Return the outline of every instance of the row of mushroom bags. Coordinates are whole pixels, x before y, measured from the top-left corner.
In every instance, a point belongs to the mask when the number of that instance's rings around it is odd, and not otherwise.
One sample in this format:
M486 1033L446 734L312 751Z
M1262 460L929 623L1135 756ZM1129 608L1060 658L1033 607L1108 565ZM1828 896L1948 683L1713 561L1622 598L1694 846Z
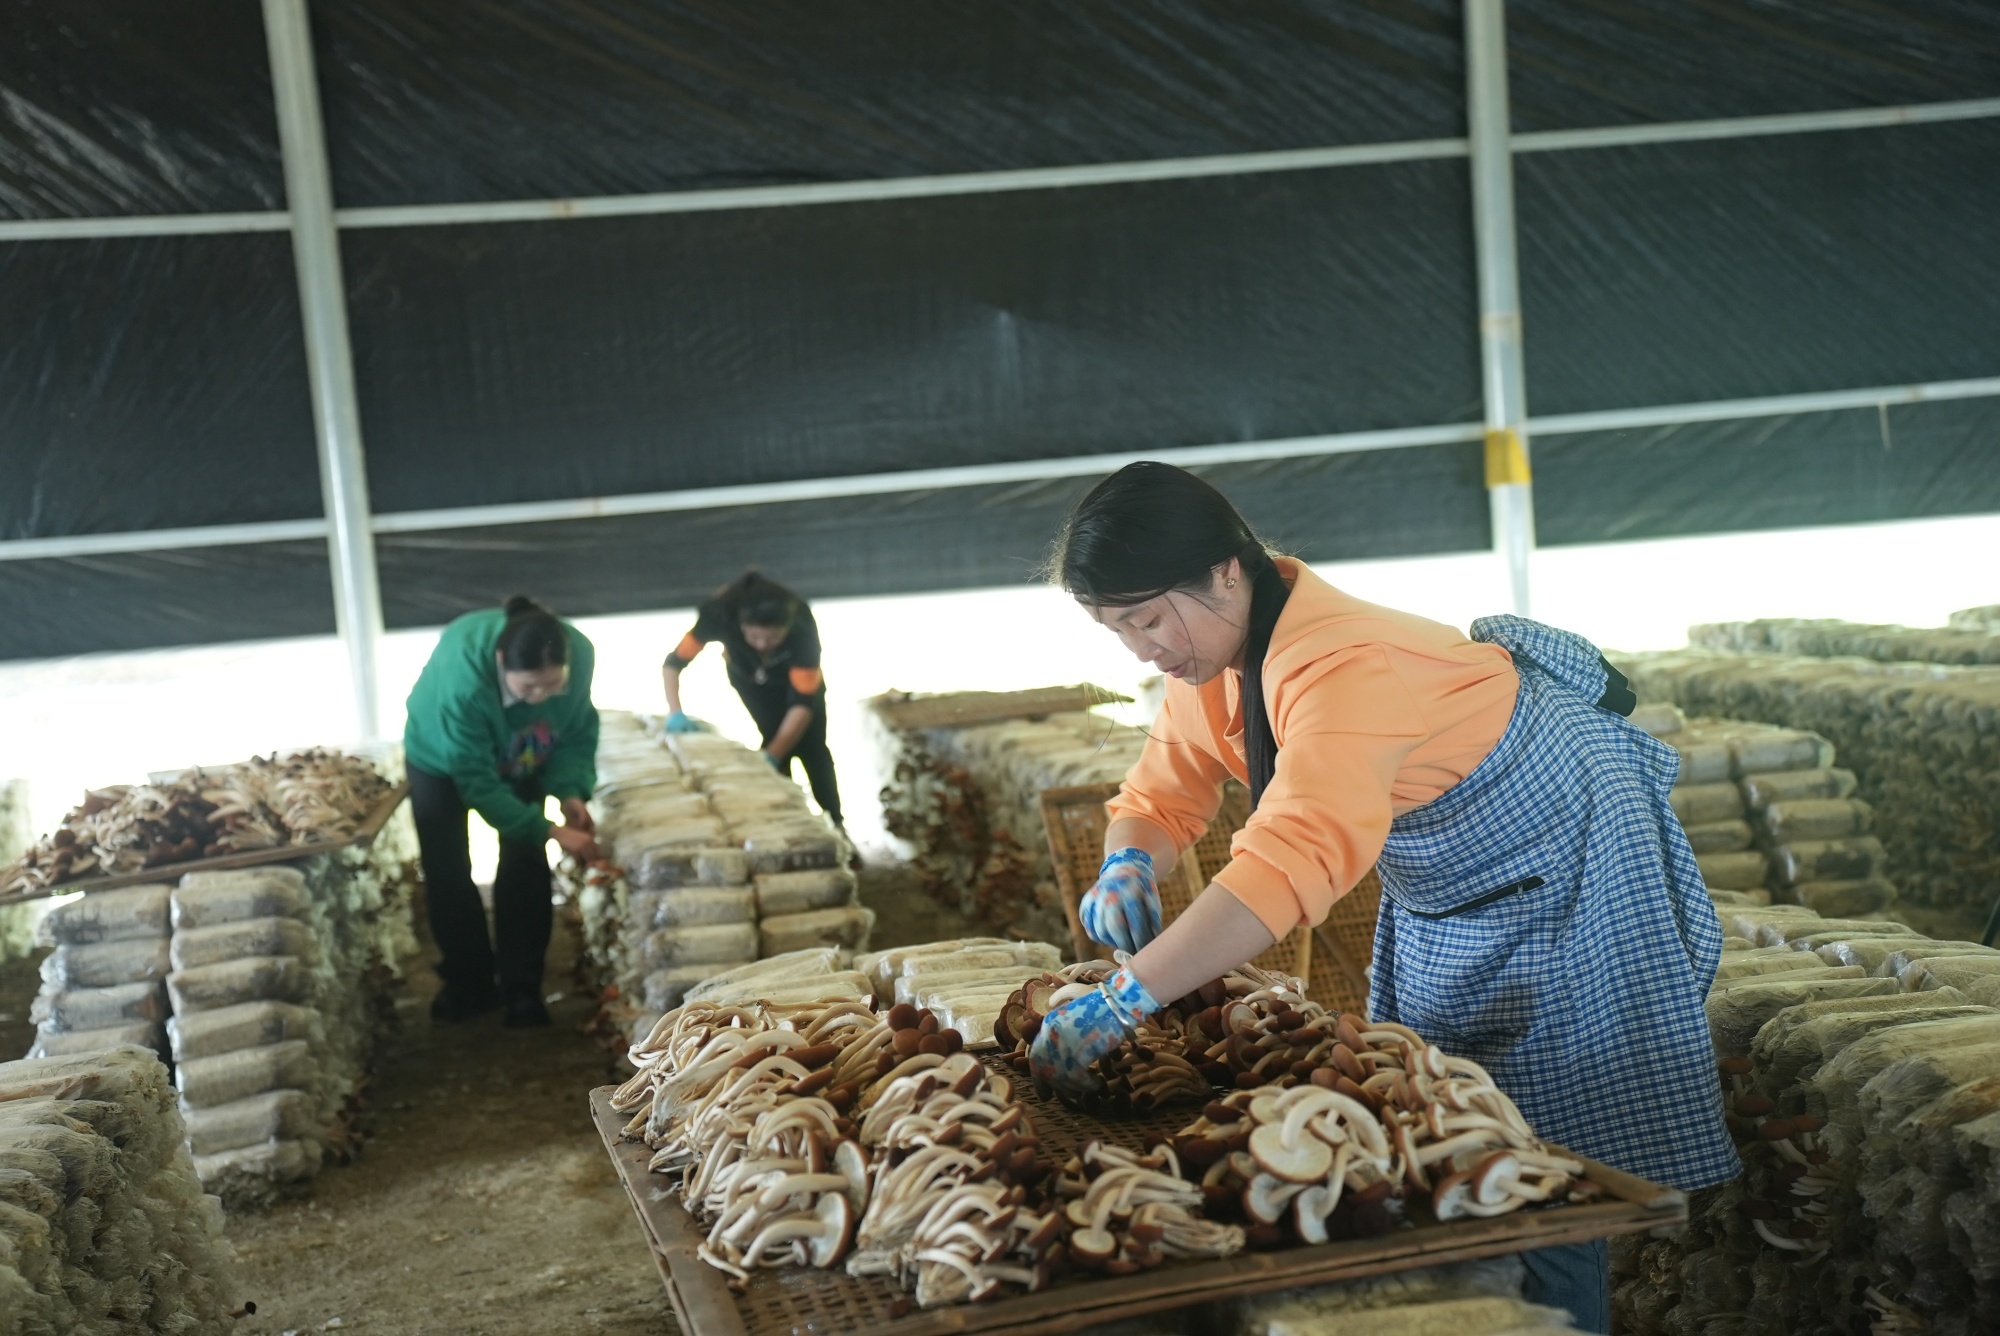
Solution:
M597 791L591 801L606 862L586 870L569 869L584 919L587 950L621 1000L620 1030L642 1030L702 981L770 959L821 950L845 957L867 946L875 915L859 903L851 849L843 833L809 807L803 790L754 750L711 732L664 735L656 719L606 710L601 717Z
M204 1192L185 1145L185 1131L167 1069L149 1048L123 1045L92 1053L54 1056L0 1064L0 1333L102 1333L152 1331L214 1336L232 1329L240 1313L235 1255L224 1236L222 1203Z
M169 1059L190 1149L200 1181L234 1207L266 1202L281 1186L314 1176L328 1154L345 1150L358 1093L399 964L416 949L409 914L410 864L393 831L375 845L246 869L186 872L177 881L86 893L52 908L37 927L42 941L54 948L42 961L32 1058L84 1054L123 1044L138 1045Z

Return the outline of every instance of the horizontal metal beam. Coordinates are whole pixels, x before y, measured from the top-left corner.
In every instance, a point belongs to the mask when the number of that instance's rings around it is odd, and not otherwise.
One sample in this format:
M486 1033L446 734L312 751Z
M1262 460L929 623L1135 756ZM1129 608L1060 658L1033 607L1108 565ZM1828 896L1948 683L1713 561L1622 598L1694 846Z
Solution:
M914 199L1234 176L1464 157L1470 152L1465 138L1442 138L1345 146L1015 170L788 185L573 198L339 209L335 220L343 229L531 222ZM1510 136L1511 152L1533 153L1887 127L2000 117L2000 97L1877 108L1533 132ZM284 230L288 214L272 212L0 221L0 242Z
M1477 441L1484 437L1483 423L1464 423L1137 451L567 500L373 514L371 527L376 534L413 533L829 499L987 485L1017 484L1108 473L1141 458L1201 467ZM2000 377L1973 379L1533 417L1525 424L1532 437L1624 430L2000 396ZM78 557L302 540L325 540L327 524L315 519L0 541L0 561Z

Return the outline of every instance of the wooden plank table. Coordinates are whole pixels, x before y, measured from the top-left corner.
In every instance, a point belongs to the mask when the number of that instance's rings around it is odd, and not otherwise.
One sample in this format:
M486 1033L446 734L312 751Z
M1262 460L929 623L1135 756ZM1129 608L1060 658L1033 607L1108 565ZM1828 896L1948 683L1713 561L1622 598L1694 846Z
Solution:
M243 851L195 860L166 864L108 876L88 878L0 896L0 907L75 892L89 892L173 881L190 872L233 870L281 862L287 862L371 842L408 795L408 785L406 780L382 796L349 840L323 841Z
M650 1148L621 1138L627 1117L610 1109L611 1086L591 1091L590 1111L660 1269L670 1304L688 1336L950 1336L960 1333L1002 1333L1013 1336L1066 1332L1101 1322L1263 1292L1342 1281L1685 1224L1684 1195L1585 1159L1586 1176L1606 1189L1605 1201L1518 1211L1506 1216L1401 1229L1373 1238L1245 1253L1223 1260L1174 1262L1134 1276L1096 1279L1072 1277L1043 1292L925 1311L914 1308L908 1295L890 1279L800 1268L757 1271L741 1293L730 1290L723 1273L701 1262L695 1253L706 1233L669 1190L669 1178L649 1172ZM1051 1152L1067 1157L1078 1130L1139 1147L1159 1138L1160 1116L1128 1123L1090 1120L1037 1099L1027 1083L1016 1081L1016 1092ZM1167 1113L1165 1120L1179 1126L1195 1116L1192 1107Z

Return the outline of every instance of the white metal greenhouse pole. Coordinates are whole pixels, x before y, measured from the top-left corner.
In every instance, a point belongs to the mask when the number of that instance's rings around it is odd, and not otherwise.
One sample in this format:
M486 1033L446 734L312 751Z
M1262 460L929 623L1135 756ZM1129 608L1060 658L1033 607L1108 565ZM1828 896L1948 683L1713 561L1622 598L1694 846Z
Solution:
M1485 429L1485 466L1495 548L1507 564L1514 612L1526 616L1530 609L1530 559L1535 543L1533 493L1530 467L1512 177L1504 0L1464 0L1471 178L1479 293Z
M380 732L376 653L383 625L363 447L355 389L340 258L306 0L263 0L263 5L301 306L327 527L337 625L349 659L358 736L364 743L378 740Z

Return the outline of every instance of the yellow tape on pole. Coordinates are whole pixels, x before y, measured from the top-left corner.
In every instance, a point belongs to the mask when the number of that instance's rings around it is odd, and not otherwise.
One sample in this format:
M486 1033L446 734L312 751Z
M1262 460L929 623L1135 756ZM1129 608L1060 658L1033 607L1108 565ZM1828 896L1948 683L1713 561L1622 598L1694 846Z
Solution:
M1485 432L1485 481L1488 488L1511 484L1526 484L1532 481L1530 468L1525 446L1518 432L1510 428L1494 428Z

